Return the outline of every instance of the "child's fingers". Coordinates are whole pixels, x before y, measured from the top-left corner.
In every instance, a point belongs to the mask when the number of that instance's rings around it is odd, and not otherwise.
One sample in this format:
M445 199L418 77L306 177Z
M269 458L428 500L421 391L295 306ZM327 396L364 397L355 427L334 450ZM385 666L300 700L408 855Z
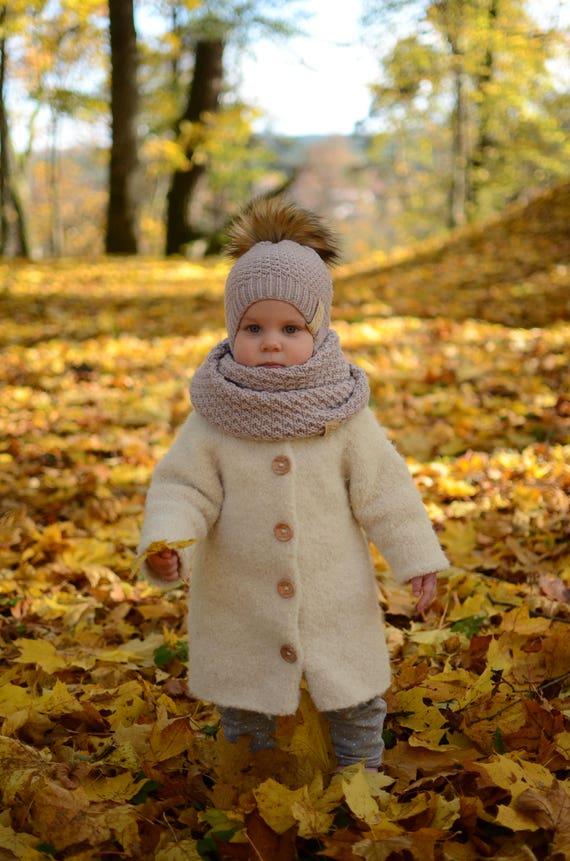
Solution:
M417 603L417 609L420 613L428 609L435 599L437 592L437 579L435 574L428 574L418 579L413 584L413 588L414 594L419 595L419 599Z
M428 600L426 595L422 593L422 594L417 603L416 607L417 613L423 613L429 606L431 602Z
M147 558L147 562L156 575L165 580L172 581L178 578L179 561L178 554L173 550L167 548L157 553L151 555Z

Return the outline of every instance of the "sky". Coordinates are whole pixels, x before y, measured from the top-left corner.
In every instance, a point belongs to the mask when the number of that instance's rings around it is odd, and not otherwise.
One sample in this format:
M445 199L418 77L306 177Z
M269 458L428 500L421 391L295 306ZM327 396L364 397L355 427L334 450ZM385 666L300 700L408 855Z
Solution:
M244 101L263 110L263 118L256 123L256 129L287 135L334 134L351 134L357 123L367 118L370 104L369 84L379 79L379 61L365 43L359 22L363 0L298 0L297 6L302 12L300 24L306 32L306 36L278 41L262 41L250 46L240 58L241 77L240 94ZM570 0L530 0L538 17L554 18L559 27L561 15L568 23L570 16ZM71 139L91 138L94 130L86 128L84 135L76 124L61 123L63 137L69 124ZM17 146L26 146L25 134L21 142L16 133L15 140Z
M255 123L255 129L286 135L303 135L352 134L356 123L367 118L370 101L367 85L378 77L378 63L363 43L359 23L362 0L299 0L294 6L300 10L299 23L306 35L289 39L258 41L240 55L240 95L243 100L263 111L263 117ZM94 134L107 137L107 122L100 123L96 129L61 118L59 126L59 146L91 141ZM19 150L27 145L27 109L22 110L23 121L15 121L12 131L15 145ZM38 124L38 136L41 140L46 128L43 123ZM21 106L19 102L12 108L14 117L18 116ZM45 114L45 124L50 117Z
M259 125L274 132L289 135L318 134L351 134L357 122L367 118L370 102L368 86L378 75L378 64L362 41L362 35L359 30L360 0L342 0L336 3L329 0L307 0L302 5L304 12L313 14L303 20L302 25L308 36L276 43L260 42L250 48L250 55L242 63L243 83L239 91L246 102L262 108L267 117Z
M284 41L281 45L274 42L261 42L251 48L251 55L242 61L243 84L240 92L245 101L263 109L266 118L257 125L261 128L288 135L323 134L351 134L356 123L367 118L370 105L369 84L379 80L379 61L365 44L359 22L363 0L305 0L298 5L308 17L301 23L307 33L307 37ZM570 24L570 0L530 0L530 10L543 26L551 25L562 29ZM413 30L413 18L409 23Z

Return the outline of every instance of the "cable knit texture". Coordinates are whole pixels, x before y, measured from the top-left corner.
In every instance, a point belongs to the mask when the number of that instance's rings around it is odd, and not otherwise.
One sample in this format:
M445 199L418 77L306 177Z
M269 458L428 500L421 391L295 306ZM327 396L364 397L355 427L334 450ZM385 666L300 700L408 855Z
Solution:
M328 334L333 291L331 278L327 266L337 262L340 255L336 236L319 216L281 197L255 199L234 219L228 231L228 240L225 247L226 254L237 261L231 269L226 283L225 298L226 321L229 341L232 348L241 317L250 305L265 298L288 302L295 306L304 317L315 340L315 349L319 348Z
M317 349L326 337L329 327L333 291L331 277L327 266L313 249L287 239L276 243L265 241L256 244L233 265L227 280L225 290L225 313L229 341L232 347L241 318L250 305L265 298L289 302L298 310L309 324L313 321L320 302L324 316L315 337L315 345Z
M369 397L369 385L364 371L348 361L343 355L338 337L334 331L330 330L320 349L304 364L277 369L246 366L236 363L232 356L229 341L225 340L212 349L206 360L197 370L191 384L191 399L196 411L214 425L232 435L259 440L274 440L323 435L332 427L356 414L367 404Z

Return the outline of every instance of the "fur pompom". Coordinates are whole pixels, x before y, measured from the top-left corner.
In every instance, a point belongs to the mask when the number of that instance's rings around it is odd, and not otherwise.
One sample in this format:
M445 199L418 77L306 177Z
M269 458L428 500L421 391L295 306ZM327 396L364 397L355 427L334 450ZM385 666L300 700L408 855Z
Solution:
M318 216L292 203L279 198L259 198L251 202L233 221L228 231L228 241L225 247L225 253L235 259L239 258L259 242L266 241L277 243L286 239L311 248L317 253L326 264L331 265L339 261L340 254L336 237L324 224Z

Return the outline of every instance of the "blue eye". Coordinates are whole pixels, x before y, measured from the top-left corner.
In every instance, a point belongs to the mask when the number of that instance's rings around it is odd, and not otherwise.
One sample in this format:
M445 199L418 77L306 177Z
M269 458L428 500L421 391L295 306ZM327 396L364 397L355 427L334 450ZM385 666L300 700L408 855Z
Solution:
M288 334L293 334L300 330L297 326L293 325L289 325L284 327L284 331Z
M261 327L257 324L251 324L246 327L246 330L254 334L258 333L261 331Z

